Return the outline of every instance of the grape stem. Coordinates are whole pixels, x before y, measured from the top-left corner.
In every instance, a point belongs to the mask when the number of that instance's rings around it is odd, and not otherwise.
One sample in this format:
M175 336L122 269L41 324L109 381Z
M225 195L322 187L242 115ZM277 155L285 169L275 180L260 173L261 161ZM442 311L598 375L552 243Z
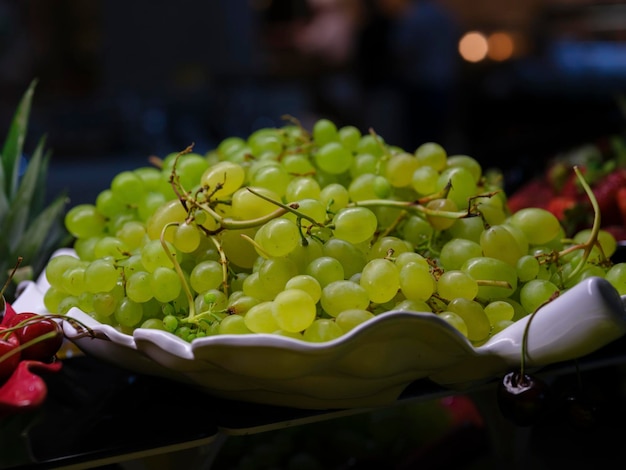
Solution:
M592 206L594 213L594 218L593 223L589 237L586 242L579 244L573 245L565 249L558 253L558 257L566 255L576 250L583 249L583 254L580 260L574 269L569 274L566 280L571 280L582 271L587 261L594 246L599 245L597 242L599 233L601 228L601 212L596 198L591 188L585 179L577 166L574 166L574 171L580 183L588 197ZM602 252L602 246L598 247Z
M163 227L159 239L162 247L168 257L172 263L177 274L180 280L188 301L189 307L189 313L188 318L193 318L195 315L195 306L194 299L181 267L175 255L171 253L164 236L167 229L171 226L178 226L179 222L170 222Z
M7 279L0 290L0 296L3 296L4 294L20 265L23 260L23 257L19 256L15 265L12 270Z

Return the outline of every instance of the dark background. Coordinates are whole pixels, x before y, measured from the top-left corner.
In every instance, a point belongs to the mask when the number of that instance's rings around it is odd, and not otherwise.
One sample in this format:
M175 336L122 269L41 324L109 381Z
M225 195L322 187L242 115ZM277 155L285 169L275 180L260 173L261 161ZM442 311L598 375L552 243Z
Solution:
M277 0L148 1L8 0L0 1L0 125L6 130L17 102L33 77L38 79L26 151L32 151L35 141L44 134L53 153L48 192L68 191L72 204L92 201L118 171L146 164L149 155L164 155L195 143L195 151L206 152L228 135L246 136L259 127L282 125L282 115L294 115L307 127L320 117L328 117L340 124L355 124L365 132L371 126L391 143L411 149L425 140L438 140L451 153L471 154L485 166L501 168L511 191L541 168L555 154L624 130L624 118L618 103L626 84L626 5L619 2L536 0L416 1L424 15L410 23L408 18L389 14L397 2L357 1L358 24L338 38L348 37L348 52L342 55L339 39L324 51L298 47L296 38L315 17L314 2ZM460 36L469 30L507 31L517 39L513 57L504 61L463 62L456 48ZM332 31L321 29L315 37L322 42Z

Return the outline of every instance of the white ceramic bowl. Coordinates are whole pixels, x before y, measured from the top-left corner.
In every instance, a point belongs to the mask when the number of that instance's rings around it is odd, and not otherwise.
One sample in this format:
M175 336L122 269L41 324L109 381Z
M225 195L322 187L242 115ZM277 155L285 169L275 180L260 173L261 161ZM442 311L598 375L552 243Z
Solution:
M222 335L196 339L191 344L165 331L138 328L131 337L99 322L75 307L67 315L91 327L101 338L80 337L67 322L63 322L65 333L85 353L136 372L164 377L197 386L216 396L249 402L314 409L370 407L388 404L394 401L408 385L424 377L446 387L460 389L489 380L520 363L523 332L530 317L525 317L494 336L482 346L475 347L453 327L431 313L392 311L377 316L336 340L324 343L308 343L286 337L266 334ZM595 277L585 280L538 311L529 326L527 366L535 368L584 356L616 340L626 332L626 300L604 279ZM25 282L14 306L16 310L46 313L42 298L49 285L43 275L37 282ZM73 252L61 250L55 254Z

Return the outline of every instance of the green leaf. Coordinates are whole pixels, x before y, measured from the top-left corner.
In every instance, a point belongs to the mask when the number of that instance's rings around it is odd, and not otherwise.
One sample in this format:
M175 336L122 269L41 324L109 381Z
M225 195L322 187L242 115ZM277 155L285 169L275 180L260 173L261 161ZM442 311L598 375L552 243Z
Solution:
M34 151L19 185L15 196L11 201L9 211L4 220L2 226L2 234L8 238L10 247L14 248L19 242L30 221L31 213L30 209L33 197L39 189L37 185L40 175L40 168L42 163L43 155L44 139L42 138Z
M55 249L60 247L59 236L61 233L59 229L63 216L67 199L65 196L59 196L43 211L36 217L20 239L14 251L19 256L23 256L25 264L31 264L39 262L45 264L48 260L52 245ZM39 269L34 269L36 275ZM50 236L56 233L56 236Z
M13 197L17 189L19 174L19 164L26 136L31 105L37 80L33 80L24 94L15 113L2 149L2 155L3 177L0 181L0 192L6 195L9 200Z

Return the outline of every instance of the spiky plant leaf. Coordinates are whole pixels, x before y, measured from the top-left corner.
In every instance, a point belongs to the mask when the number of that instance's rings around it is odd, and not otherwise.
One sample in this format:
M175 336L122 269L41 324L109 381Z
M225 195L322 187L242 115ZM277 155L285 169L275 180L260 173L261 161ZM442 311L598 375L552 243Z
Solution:
M41 138L29 159L23 157L29 116L36 80L33 80L23 96L13 117L0 157L0 280L4 280L21 256L22 262L13 283L5 292L5 296L10 303L13 299L16 283L26 278L32 279L40 275L54 250L69 244L71 240L63 224L66 196L60 196L47 206L45 190L50 153L44 150L45 138ZM20 166L23 158L27 165L22 175Z
M28 124L32 101L37 80L33 80L22 97L14 115L6 138L2 150L2 160L3 174L0 180L0 193L6 195L9 202L17 190L19 175L19 165L27 132ZM2 204L0 201L0 214L2 211Z

